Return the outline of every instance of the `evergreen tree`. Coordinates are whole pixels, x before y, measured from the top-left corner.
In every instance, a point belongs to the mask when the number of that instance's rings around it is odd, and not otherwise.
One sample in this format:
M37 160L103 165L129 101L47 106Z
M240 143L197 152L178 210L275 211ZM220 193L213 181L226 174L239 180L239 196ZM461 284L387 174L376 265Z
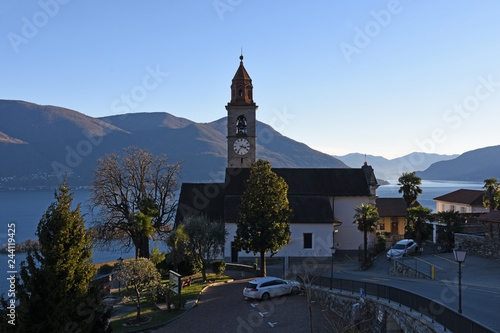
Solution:
M41 247L40 250L28 251L27 262L21 262L20 276L23 283L18 284L19 314L18 329L23 332L106 332L107 322L110 315L110 309L103 304L103 295L97 286L91 284L96 271L91 259L92 251L89 234L87 233L79 205L72 211L71 206L73 198L65 182L55 194L56 202L51 204L39 222L36 233Z
M266 276L266 266L265 257L266 253L270 252L272 256L290 242L290 226L288 220L292 215L292 211L289 207L289 202L287 197L288 187L285 181L271 170L271 164L267 161L259 160L252 167L250 171L250 178L247 180L246 187L239 210L240 218L237 222L237 229L235 238L235 242L239 249L243 249L247 252L260 253L261 263L260 261L261 276Z

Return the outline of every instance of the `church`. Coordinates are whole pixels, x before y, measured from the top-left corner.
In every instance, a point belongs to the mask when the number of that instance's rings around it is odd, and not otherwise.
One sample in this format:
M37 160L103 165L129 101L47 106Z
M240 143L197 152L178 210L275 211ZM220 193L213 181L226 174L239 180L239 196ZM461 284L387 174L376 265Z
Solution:
M290 221L291 242L278 252L275 257L290 258L311 257L322 258L331 257L334 251L357 256L359 248L363 246L363 233L358 231L354 222L355 207L365 203L375 205L377 182L372 167L366 164L359 168L273 168L272 171L285 180L289 187L288 196L290 207L294 213ZM224 259L228 262L240 262L255 258L254 254L237 250L233 245L234 237L236 233L236 223L239 217L238 209L252 165L256 160L256 112L258 108L253 99L253 88L252 81L243 64L243 56L240 56L240 64L232 81L230 102L226 105L227 115L227 165L224 183L182 183L175 223L177 227L183 219L191 214L204 214L211 219L221 219L225 221L228 234L224 251ZM369 235L369 242L373 243L375 235Z

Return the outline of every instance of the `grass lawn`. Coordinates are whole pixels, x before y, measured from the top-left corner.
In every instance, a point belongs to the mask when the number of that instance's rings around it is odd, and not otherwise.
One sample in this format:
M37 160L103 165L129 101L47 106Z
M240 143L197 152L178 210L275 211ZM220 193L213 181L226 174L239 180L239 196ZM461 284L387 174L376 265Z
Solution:
M137 313L134 312L119 319L115 320L111 322L112 332L131 332L145 329L159 325L172 319L185 312L182 310L173 310L169 312L160 310L156 307L152 307L144 308L141 307L141 317L145 316L152 317L152 320L145 324L138 326L123 326L127 321L136 317Z
M141 304L141 317L144 316L152 317L151 321L143 325L131 327L121 326L127 321L134 318L137 314L135 311L130 314L115 320L111 322L113 332L131 332L154 327L175 318L184 312L184 310L173 310L169 312L161 310L153 304L150 303L145 300ZM182 295L188 300L197 299L199 294L203 288L213 283L226 282L230 280L230 277L224 275L217 278L215 274L207 274L208 283L202 283L201 273L192 276L191 286L187 286L182 289ZM122 290L121 295L124 296L131 296L136 295L132 292L127 290ZM132 310L135 310L135 303L131 300L123 304L131 307ZM166 280L162 280L162 284L168 281ZM118 296L118 293L113 293L114 296Z

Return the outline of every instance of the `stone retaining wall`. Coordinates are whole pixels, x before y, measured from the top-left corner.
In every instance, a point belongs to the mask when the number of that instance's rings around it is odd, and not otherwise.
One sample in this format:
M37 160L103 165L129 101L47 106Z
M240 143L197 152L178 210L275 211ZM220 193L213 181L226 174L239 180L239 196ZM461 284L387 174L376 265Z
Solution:
M455 233L455 242L456 246L460 246L465 249L466 249L468 254L481 257L487 258L500 259L500 240L496 238Z
M370 332L399 332L403 331L407 333L427 333L444 332L443 328L421 314L402 307L395 303L390 303L385 300L380 300L370 297L366 297L364 302L361 302L359 295L353 295L337 291L331 291L325 288L317 287L310 287L311 291L312 299L319 303L326 309L332 313L342 318L354 328L357 323L363 328Z

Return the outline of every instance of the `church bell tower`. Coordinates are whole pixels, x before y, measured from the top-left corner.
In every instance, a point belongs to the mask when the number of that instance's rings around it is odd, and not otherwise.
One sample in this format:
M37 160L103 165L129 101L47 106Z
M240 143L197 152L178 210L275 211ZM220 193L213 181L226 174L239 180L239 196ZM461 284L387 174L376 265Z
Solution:
M228 147L227 151L228 163L228 168L250 168L252 164L256 161L256 111L258 107L253 101L253 88L251 79L243 65L243 55L241 55L239 67L232 81L231 88L231 101L225 106L228 113L227 130L227 141Z

